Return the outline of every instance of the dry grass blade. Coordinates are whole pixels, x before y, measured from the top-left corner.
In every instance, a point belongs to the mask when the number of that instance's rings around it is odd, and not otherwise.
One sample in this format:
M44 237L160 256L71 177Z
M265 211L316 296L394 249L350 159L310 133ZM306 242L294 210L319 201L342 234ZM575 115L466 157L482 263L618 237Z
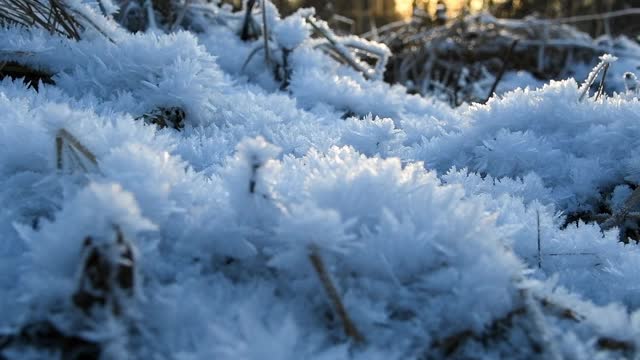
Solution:
M311 246L310 251L309 258L329 298L342 322L344 330L347 336L351 337L356 343L363 343L365 339L358 330L348 314L335 286L334 285L316 246Z
M11 24L29 27L36 27L44 29L52 33L63 35L76 40L80 40L80 31L83 27L63 2L56 0L0 0L0 24Z
M610 64L605 61L601 61L591 72L581 88L581 93L579 98L579 102L581 102L588 97L589 91L591 87L595 82L600 73L604 71L604 73L599 87L598 92L596 99L601 95L601 91L603 91L605 78Z
M79 41L82 30L88 27L93 28L110 41L114 42L87 14L66 4L63 0L0 0L0 25L17 25L27 27L35 27L43 29L53 34L61 35Z
M596 100L598 100L604 93L604 89L607 75L609 67L609 64L607 64L604 69L603 72L603 73L598 89L595 99Z
M98 165L96 156L74 137L74 136L64 129L60 129L57 134L55 139L56 149L56 165L58 170L62 170L64 166L64 151L65 145L67 145L70 155L74 158L76 163L84 170L87 170L79 156L78 152L93 165L97 167Z
M263 45L260 45L252 50L249 54L247 58L243 64L241 68L241 71L244 72L247 66L250 62L253 57L260 51L263 50Z

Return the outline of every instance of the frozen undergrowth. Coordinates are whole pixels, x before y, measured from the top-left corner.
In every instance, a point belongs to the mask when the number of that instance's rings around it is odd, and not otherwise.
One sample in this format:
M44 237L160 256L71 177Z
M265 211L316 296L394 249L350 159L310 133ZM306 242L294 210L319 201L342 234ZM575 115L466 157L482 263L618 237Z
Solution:
M404 89L369 79L351 66L336 64L307 37L308 25L299 18L283 21L271 14L279 45L291 47L288 92L282 91L258 54L244 71L242 65L256 44L242 42L226 27L216 26L197 36L187 32L165 35L116 33L114 42L95 36L75 42L36 30L0 29L0 61L15 61L52 73L55 85L40 84L38 92L6 77L0 84L0 235L0 354L9 358L71 357L77 349L106 358L190 359L489 358L601 359L636 356L640 329L636 280L640 255L636 246L619 244L616 228L603 233L596 223L565 224L565 214L605 206L617 209L638 182L637 140L640 106L630 93L579 102L580 90L574 79L550 84L539 90L519 90L481 104L453 110L439 102L405 94ZM140 117L156 108L182 108L186 117L181 131L147 124ZM334 298L324 295L328 284L333 285L354 329L347 329ZM300 37L282 35L298 29Z

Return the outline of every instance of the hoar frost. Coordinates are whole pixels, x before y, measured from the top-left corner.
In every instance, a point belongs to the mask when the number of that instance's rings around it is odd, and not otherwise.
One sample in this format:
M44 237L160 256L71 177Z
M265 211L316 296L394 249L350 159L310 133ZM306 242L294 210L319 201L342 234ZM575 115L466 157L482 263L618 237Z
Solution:
M37 93L19 80L3 79L0 84L0 201L0 290L0 358L69 358L74 351L107 359L167 358L172 359L283 359L532 358L608 359L637 357L639 333L638 293L635 286L640 254L635 244L621 245L618 228L601 229L598 218L624 211L638 184L640 113L634 74L626 76L627 94L580 98L584 90L574 79L550 83L539 89L519 89L486 102L453 109L435 100L407 94L405 88L378 81L389 53L385 45L327 33L357 66L336 62L318 45L327 43L312 37L311 11L305 9L283 19L267 1L267 28L272 30L268 43L281 56L287 50L288 84L284 88L259 55L247 62L252 51L265 43L258 33L245 43L235 33L243 17L215 4L199 4L223 15L215 21L190 13L184 15L200 33L159 34L160 23L153 32L128 34L109 19L100 17L112 40L94 34L76 42L35 29L7 27L0 29L0 62L13 61L52 73L55 84L40 84ZM88 172L69 160L78 156L78 146L64 148L65 169L57 167L56 136L62 130L95 157L95 168ZM148 120L176 108L181 126ZM377 69L360 63L354 48L380 57ZM630 209L621 228L633 235L635 209ZM593 72L620 65L607 55Z

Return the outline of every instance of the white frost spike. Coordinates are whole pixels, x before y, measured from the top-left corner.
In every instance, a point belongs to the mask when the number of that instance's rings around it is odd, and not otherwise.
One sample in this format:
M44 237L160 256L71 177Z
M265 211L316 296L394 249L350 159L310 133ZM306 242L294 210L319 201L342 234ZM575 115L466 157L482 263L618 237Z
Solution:
M329 209L321 209L310 203L292 206L288 214L282 217L276 229L277 237L283 240L283 250L277 252L269 264L278 267L285 267L293 270L302 262L306 262L309 247L314 246L326 251L344 255L358 246L355 235L347 233L348 228L354 225L355 220L343 222L340 215L337 211Z
M601 62L609 64L616 62L619 59L615 56L610 54L605 54L601 56L598 58L602 61Z
M313 15L314 12L308 13L307 9L302 9L279 22L274 29L274 35L279 45L288 50L292 50L296 48L309 38L310 34L310 27L307 23L305 18Z
M263 137L260 136L254 139L247 139L241 142L237 147L238 155L236 157L249 166L249 193L253 193L255 192L258 179L258 172L263 165L269 160L279 155L281 151L281 149L267 142Z
M225 180L230 196L230 202L237 215L241 217L240 221L253 227L260 228L275 221L274 217L280 212L276 200L273 195L273 177L277 172L280 166L279 162L272 159L280 154L281 149L267 142L264 138L259 136L255 138L247 138L241 141L236 147L236 153L229 163L226 173Z
M237 152L239 158L249 161L253 163L263 164L267 161L276 157L280 154L281 150L280 148L267 142L262 136L257 136L259 137L245 139L238 144L236 148Z

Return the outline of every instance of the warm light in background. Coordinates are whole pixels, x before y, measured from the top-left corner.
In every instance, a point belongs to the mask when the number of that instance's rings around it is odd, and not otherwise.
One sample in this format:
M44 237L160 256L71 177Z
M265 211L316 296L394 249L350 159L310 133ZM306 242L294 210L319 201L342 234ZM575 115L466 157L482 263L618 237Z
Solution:
M413 0L396 0L396 11L404 18L409 18L412 14L412 8ZM448 14L451 16L457 15L463 8L466 0L444 0L448 10ZM483 0L470 0L470 9L472 12L482 10L483 4ZM433 14L435 11L437 4L437 0L429 1L429 7L428 11ZM423 3L427 1L418 0L418 5Z
M407 18L411 17L412 13L412 8L413 0L396 0L396 10L403 18Z

